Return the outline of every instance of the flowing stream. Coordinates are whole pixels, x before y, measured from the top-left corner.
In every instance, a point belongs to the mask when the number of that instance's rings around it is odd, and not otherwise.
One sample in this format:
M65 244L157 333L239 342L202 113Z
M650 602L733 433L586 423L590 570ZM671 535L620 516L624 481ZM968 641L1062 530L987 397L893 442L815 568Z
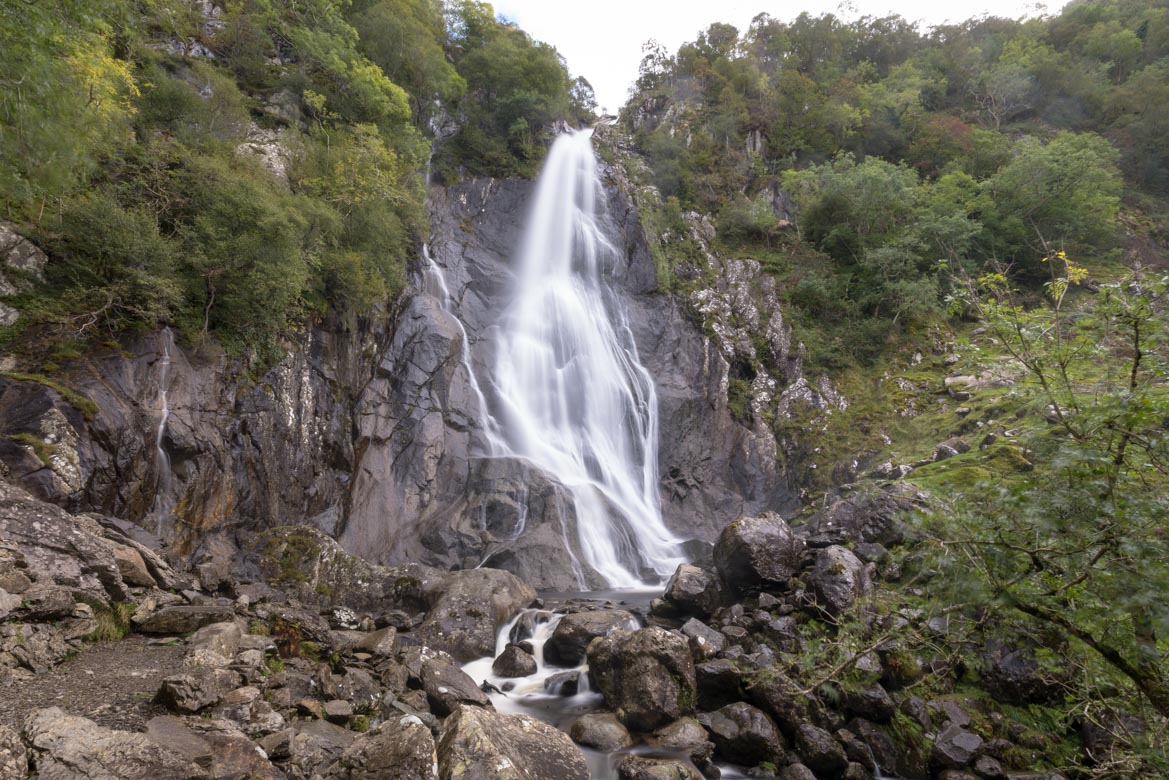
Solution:
M155 497L149 514L155 520L157 536L164 539L165 524L171 519L174 507L174 500L172 496L173 476L171 470L171 458L162 445L170 412L168 404L168 392L171 364L171 351L174 346L174 337L171 328L165 327L161 335L163 351L158 363L159 371L158 377L160 417L155 436L155 467L157 476L155 488Z

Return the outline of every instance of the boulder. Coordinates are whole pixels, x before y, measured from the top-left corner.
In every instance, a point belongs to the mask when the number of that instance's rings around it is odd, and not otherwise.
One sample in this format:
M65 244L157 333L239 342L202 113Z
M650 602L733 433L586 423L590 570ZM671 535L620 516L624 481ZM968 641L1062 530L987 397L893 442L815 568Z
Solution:
M639 731L650 731L693 712L695 707L697 691L694 665L686 639L656 626L634 631L617 631L597 639L589 646L587 656L591 675L609 707L627 727Z
M824 509L817 511L801 529L806 529L810 545L818 547L859 543L878 544L888 548L901 544L905 537L904 524L900 518L920 502L916 491L908 486L892 485L879 489L871 489L854 492L833 501Z
M742 517L729 524L721 533L714 549L714 563L723 580L736 594L745 595L763 590L783 588L799 568L804 543L778 514L769 512L755 517Z
M696 661L707 660L714 657L726 647L727 641L724 635L708 626L696 618L691 618L682 626L681 631L688 639L692 654Z
M377 658L393 658L396 654L398 645L397 636L397 631L393 626L388 626L369 633L354 646L353 651L369 653Z
M679 759L645 756L629 754L620 758L616 766L618 780L704 780L703 776L692 764Z
M609 753L629 747L633 744L633 739L623 724L612 713L602 712L587 714L577 719L570 728L569 735L577 744L596 749L602 752Z
M177 753L159 745L144 734L115 731L101 727L86 718L66 714L58 707L35 711L24 723L23 735L40 778L69 778L73 780L193 780L209 777L206 772Z
M423 644L445 651L462 663L494 654L496 634L500 627L535 600L536 594L527 584L509 572L484 568L452 572L437 589L428 595L435 598L426 619L413 633Z
M239 688L243 680L237 672L225 669L213 668L199 668L186 673L168 677L163 680L155 697L155 702L173 711L186 714L193 714L217 703L229 692Z
M849 764L846 754L843 748L830 733L814 725L805 723L797 728L795 746L803 764L810 768L819 778L834 780L843 776Z
M849 549L838 546L833 546L820 550L817 554L815 564L808 576L808 585L815 598L815 606L833 616L838 616L851 607L855 600L871 590L872 584L865 566Z
M518 644L509 643L503 652L494 661L492 665L492 673L498 677L515 678L529 676L537 672L537 664L535 658Z
M1023 643L1008 644L997 640L990 640L981 654L982 667L980 680L984 688L999 702L1019 706L1034 704L1052 704L1062 696L1061 689L1051 677L1040 668L1033 647Z
M637 628L637 620L632 614L623 610L599 610L565 615L559 622L544 647L544 658L547 663L558 666L573 667L580 665L584 661L587 648L594 639L604 636L616 630L632 630Z
M453 712L462 704L468 704L484 707L491 707L489 698L478 686L475 681L454 664L442 658L432 658L424 661L421 668L420 679L431 708L436 715L445 716Z
M721 658L699 663L695 667L696 681L698 692L698 707L703 710L710 711L742 699L741 681L741 673L732 660Z
M506 715L476 707L461 707L444 722L437 750L440 780L585 780L589 780L589 771L584 756L567 735L549 725L530 717Z
M0 668L9 667L23 667L34 672L44 671L61 662L73 651L61 629L54 625L35 623L0 623Z
M690 564L680 564L666 585L663 598L672 605L679 614L703 618L707 617L723 604L724 596L723 589L716 572Z
M714 752L714 746L706 729L694 718L682 718L656 730L645 740L651 745L684 754L704 773L713 768L712 759Z
M748 700L771 715L782 731L790 737L795 735L800 725L808 721L812 715L809 703L813 700L799 693L800 687L780 670L776 668L762 669L752 676L745 685Z
M699 720L710 733L719 756L732 763L751 766L766 762L777 764L783 752L783 739L772 720L760 710L744 702L736 702L711 713L701 716Z
M188 648L183 660L184 665L188 667L213 667L229 665L240 648L240 644L243 633L238 625L233 622L223 622L205 625L187 639Z
M324 774L325 780L438 780L438 767L435 742L430 731L417 717L402 715L388 719L372 731L358 737Z
M806 766L800 763L796 763L787 766L779 773L779 780L818 780L815 774Z
M937 735L930 758L930 766L936 772L948 769L960 769L971 765L982 749L983 741L981 737L957 725L951 725Z
M173 605L163 607L139 621L135 617L135 628L139 633L156 634L185 634L215 623L231 621L234 617L234 609L230 606L208 605Z

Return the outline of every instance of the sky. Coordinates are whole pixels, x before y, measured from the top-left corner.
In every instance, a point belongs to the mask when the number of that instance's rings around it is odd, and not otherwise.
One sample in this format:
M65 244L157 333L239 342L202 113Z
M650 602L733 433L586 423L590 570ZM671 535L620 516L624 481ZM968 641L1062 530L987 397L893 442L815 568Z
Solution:
M593 85L599 106L614 114L626 100L628 88L636 77L645 41L652 39L663 44L672 55L683 42L692 41L713 22L726 22L744 32L758 12L789 22L804 11L814 15L831 12L848 21L866 15L883 16L893 12L927 27L950 21L957 22L984 14L1013 18L1056 12L1064 2L1053 0L1046 7L1031 0L850 0L803 0L799 3L770 0L532 0L494 0L496 14L518 24L535 39L554 45L566 60L572 76L584 76Z

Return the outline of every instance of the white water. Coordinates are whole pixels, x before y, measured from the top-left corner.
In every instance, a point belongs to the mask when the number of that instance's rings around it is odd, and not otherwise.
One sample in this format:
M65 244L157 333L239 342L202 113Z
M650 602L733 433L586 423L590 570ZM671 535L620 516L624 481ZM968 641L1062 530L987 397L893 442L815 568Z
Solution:
M591 143L591 129L559 137L552 147L540 177L518 259L513 300L500 321L490 382L493 392L488 432L494 455L523 458L550 475L571 494L580 557L612 587L640 587L647 579L668 577L683 559L678 543L663 523L657 489L657 398L651 377L641 363L624 314L606 279L620 255L602 228L603 192Z
M168 327L162 330L163 353L158 362L159 368L159 397L160 417L155 438L155 466L156 474L155 495L150 514L155 521L157 535L163 537L166 522L171 519L174 506L172 494L173 476L171 472L171 459L162 444L169 416L168 391L171 363L171 350L174 345L173 331Z

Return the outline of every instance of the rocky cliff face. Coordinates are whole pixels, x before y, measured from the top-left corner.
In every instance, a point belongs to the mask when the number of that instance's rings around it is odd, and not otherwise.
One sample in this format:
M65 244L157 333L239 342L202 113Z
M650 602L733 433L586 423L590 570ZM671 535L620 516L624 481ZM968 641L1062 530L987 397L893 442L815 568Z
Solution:
M573 589L582 584L574 573L575 519L562 487L522 462L484 458L481 412L469 370L486 377L495 321L505 305L511 274L509 266L534 190L531 182L478 179L434 191L432 255L449 288L449 301L421 273L386 318L351 329L328 324L308 330L282 363L257 382L241 381L221 355L175 348L167 380L169 417L161 440L175 478L164 480L155 443L160 417L163 337L155 333L68 367L65 382L95 403L97 410L64 398L41 382L10 377L0 379L0 419L5 420L0 456L15 476L44 498L78 509L97 509L152 527L157 523L157 493L169 485L176 523L165 529L180 553L208 556L247 529L306 522L339 539L348 550L383 563L417 561L444 568L471 568L484 563L513 571L539 588ZM752 322L732 322L749 309L766 341L786 350L781 317L734 300L735 289L711 290L706 320L727 325L704 329L683 311L684 302L660 293L648 244L620 169L607 169L610 232L625 249L612 274L641 356L657 385L660 405L662 501L665 518L679 536L711 542L725 523L743 514L788 506L792 499L778 465L775 441L763 425L744 426L728 411L727 394L735 353L733 329L749 333ZM799 383L798 362L787 376L777 378L779 389ZM584 571L585 585L601 584L591 572Z

